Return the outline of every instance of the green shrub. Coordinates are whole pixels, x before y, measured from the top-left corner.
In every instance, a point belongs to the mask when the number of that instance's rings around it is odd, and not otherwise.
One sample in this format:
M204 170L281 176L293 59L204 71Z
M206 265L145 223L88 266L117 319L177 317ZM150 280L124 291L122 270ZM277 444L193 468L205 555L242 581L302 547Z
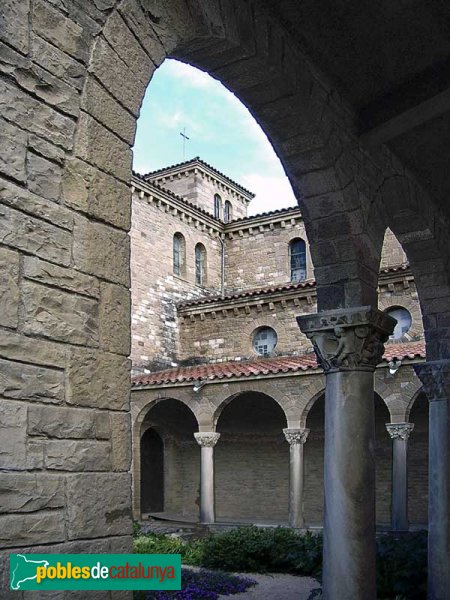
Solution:
M421 600L426 598L427 578L427 532L422 531L413 533L395 535L387 534L380 537L377 543L377 593L379 598L394 598L399 597L411 600Z
M201 540L195 540L187 542L177 537L172 537L161 534L149 534L147 535L141 535L134 540L134 552L140 554L180 554L182 558L182 562L185 564L200 566L203 554L203 548L204 542Z
M213 568L227 571L248 572L282 572L309 575L319 574L321 567L322 538L311 534L301 535L290 529L282 528L271 528L243 527L225 533L216 535L205 542L203 553L202 565L208 568Z

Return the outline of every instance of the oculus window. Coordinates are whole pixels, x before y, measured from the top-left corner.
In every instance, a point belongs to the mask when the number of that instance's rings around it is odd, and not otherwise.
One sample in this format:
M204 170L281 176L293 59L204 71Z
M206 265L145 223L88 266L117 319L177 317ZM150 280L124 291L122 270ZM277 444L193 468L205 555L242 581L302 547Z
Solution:
M306 279L306 244L304 240L300 238L298 238L291 241L289 245L290 269L290 282L296 282L301 281Z
M253 347L257 354L261 356L266 356L270 355L275 348L278 340L276 331L270 327L260 327L254 331L252 337L252 341Z
M396 319L397 323L392 334L389 339L394 340L398 340L411 329L412 319L410 312L406 309L402 307L394 307L386 310L385 312L390 316Z

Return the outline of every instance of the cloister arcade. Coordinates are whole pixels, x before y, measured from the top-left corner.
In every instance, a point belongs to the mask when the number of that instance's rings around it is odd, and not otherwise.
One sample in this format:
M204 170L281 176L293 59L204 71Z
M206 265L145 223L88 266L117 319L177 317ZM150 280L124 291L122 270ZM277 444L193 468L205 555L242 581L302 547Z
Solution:
M373 459L373 374L394 323L376 309L381 245L386 227L390 227L408 255L419 294L426 341L426 361L415 367L429 402L429 600L448 600L450 591L450 263L448 187L448 101L441 99L448 91L448 5L384 2L363 14L365 3L310 3L215 0L64 2L9 0L3 8L1 37L5 41L0 85L3 137L8 145L1 161L1 259L6 277L2 323L2 457L8 464L1 476L5 487L39 497L33 511L24 510L20 494L9 494L0 516L3 548L36 552L128 552L131 547L129 376L130 329L129 248L131 150L140 104L153 72L166 56L176 57L209 72L235 93L255 116L279 155L301 206L313 258L318 296L318 314L299 321L302 331L312 339L325 373L326 389L324 597L328 600L375 600L375 475ZM202 513L211 512L211 470L214 438L202 436ZM215 432L214 411L191 399L201 435ZM301 429L301 393L284 406L288 429ZM35 427L48 432L44 441L32 432L29 420L38 407L43 416ZM7 559L1 556L1 585L9 598ZM76 421L85 437L75 443L65 429ZM222 391L207 401L216 409L230 393ZM58 445L57 468L43 448ZM400 406L390 406L387 395L380 392L397 424ZM133 415L135 441L140 445L140 419ZM291 444L291 459L299 462L298 443ZM93 440L94 422L104 438ZM270 395L283 404L280 393Z

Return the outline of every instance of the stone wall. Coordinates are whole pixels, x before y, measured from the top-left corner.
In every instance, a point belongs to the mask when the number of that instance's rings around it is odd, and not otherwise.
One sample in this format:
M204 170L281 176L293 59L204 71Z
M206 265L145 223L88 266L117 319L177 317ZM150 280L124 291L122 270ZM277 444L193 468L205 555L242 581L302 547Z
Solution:
M133 199L131 242L132 310L132 354L133 368L137 371L145 366L154 368L170 366L178 359L178 324L176 318L176 301L196 298L220 289L221 273L221 245L218 239L200 228L181 220L180 216L175 216L135 193ZM173 274L173 235L180 232L185 238L185 270L180 277ZM200 242L205 246L207 258L207 279L205 288L195 284L195 245Z
M258 221L247 220L245 229L233 233L233 238L226 237L226 287L231 291L236 291L261 287L286 284L290 282L290 271L289 242L296 238L301 238L307 242L304 224L297 210L292 213L288 213L283 221L274 215L273 224L265 224L261 232ZM314 278L314 270L308 244L307 244L306 256L307 260L307 279Z
M214 216L214 197L216 193L221 197L222 203L222 210L220 218L223 222L224 218L223 209L227 200L231 203L232 207L231 219L239 219L247 216L247 210L248 202L237 192L200 168L193 168L174 175L169 175L161 178L156 176L150 179L162 187L171 191Z

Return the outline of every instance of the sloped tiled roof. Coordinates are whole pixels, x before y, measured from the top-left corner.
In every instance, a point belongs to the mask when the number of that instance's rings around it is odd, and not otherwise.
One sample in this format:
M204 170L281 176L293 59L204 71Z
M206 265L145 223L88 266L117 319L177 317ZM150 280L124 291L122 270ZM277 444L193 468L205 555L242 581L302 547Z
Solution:
M273 216L285 213L296 212L300 210L300 206L291 206L293 207L288 207L260 213L253 215L232 220L226 225L230 225L238 223L250 221L253 219L257 219L263 217L269 216Z
M171 170L198 164L206 168L215 174L223 178L229 182L232 186L242 191L244 194L253 198L256 195L238 183L234 181L226 175L207 163L197 156L193 158L186 161L165 167L148 173L142 176L146 179L149 178L157 177L167 171Z
M290 373L319 368L314 352L297 356L283 356L271 358L263 358L252 361L238 361L174 368L134 377L132 381L132 387L187 382L201 380L229 379L235 377L245 377L259 375ZM384 360L389 361L395 358L400 360L404 359L425 358L425 345L424 341L397 344L388 344L385 349Z

